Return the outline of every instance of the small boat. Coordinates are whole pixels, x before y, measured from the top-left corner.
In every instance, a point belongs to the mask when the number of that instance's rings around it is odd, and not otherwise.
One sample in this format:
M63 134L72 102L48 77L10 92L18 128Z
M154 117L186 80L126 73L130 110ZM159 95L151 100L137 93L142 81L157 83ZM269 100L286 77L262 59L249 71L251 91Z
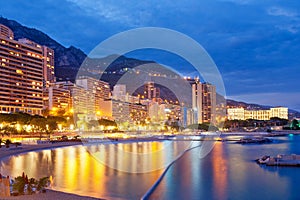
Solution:
M256 159L256 162L259 164L265 164L269 162L270 160L270 156L263 156L262 158Z

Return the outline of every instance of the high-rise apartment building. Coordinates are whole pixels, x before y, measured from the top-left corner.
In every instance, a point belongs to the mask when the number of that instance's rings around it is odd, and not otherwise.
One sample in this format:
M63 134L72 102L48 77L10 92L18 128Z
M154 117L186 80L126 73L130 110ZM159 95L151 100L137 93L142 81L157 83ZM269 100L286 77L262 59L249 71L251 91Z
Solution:
M1 80L0 89L0 112L24 112L32 114L41 114L43 107L43 47L29 40L22 39L18 41L14 40L13 33L7 26L0 25L0 82Z
M192 85L192 108L194 112L194 118L195 122L193 123L214 123L215 121L216 115L216 88L215 86L208 83L202 83L199 81L195 81Z
M9 28L1 24L0 25L0 35L7 38L12 39L14 38L14 34L12 30Z
M55 111L56 110L60 110L69 111L71 103L70 91L67 89L63 87L63 84L57 83L58 84L54 83L56 84L52 84L44 89L44 104L47 109Z
M44 56L43 63L43 69L44 87L49 87L49 85L55 82L54 64L54 50L46 46L43 46L43 58Z
M153 100L154 98L154 100L160 98L160 90L157 86L156 88L154 82L147 82L146 84L145 82L144 89L144 95L143 95L145 99Z
M103 81L99 80L89 77L79 77L76 81L76 85L83 88L87 93L86 94L87 96L85 101L88 101L84 104L86 104L86 108L81 108L81 112L91 114L96 114L101 111L101 104L105 99L109 99L110 97L110 88L108 83ZM86 96L79 93L75 93L75 98L83 96ZM74 109L77 110L77 107L76 109L74 104ZM80 102L77 103L81 104Z

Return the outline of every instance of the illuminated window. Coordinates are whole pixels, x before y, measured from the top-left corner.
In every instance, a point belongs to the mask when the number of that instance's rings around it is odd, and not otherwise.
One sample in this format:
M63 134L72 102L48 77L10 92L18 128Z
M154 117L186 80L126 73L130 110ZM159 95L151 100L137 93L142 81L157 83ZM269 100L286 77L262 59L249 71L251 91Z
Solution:
M16 72L17 73L19 74L23 74L22 70L17 69Z

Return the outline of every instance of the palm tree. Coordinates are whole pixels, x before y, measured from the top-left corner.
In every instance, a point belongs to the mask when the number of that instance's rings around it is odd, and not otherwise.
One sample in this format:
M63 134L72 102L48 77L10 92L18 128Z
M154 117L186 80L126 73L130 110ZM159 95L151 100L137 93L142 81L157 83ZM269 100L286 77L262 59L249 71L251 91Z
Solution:
M26 182L24 178L21 176L19 176L15 178L15 181L13 185L13 191L16 191L20 194L24 194L24 190Z
M28 194L33 194L34 193L33 188L35 188L37 184L37 182L34 178L30 178L28 181L28 187L27 188Z
M49 186L50 182L49 177L44 177L40 179L39 180L37 184L37 190L40 191L45 192L45 187Z

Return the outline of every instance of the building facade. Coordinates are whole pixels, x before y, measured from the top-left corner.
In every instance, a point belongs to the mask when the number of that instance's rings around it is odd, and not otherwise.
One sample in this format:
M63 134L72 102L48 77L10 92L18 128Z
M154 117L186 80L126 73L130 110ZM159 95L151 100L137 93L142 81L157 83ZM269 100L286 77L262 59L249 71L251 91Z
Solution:
M43 81L44 87L49 87L51 83L52 84L55 83L54 63L54 50L46 46L43 46L43 58L44 56L43 63L43 76L44 80Z
M16 41L13 37L13 32L7 27L0 25L0 82L1 80L0 89L0 112L25 112L31 114L42 114L43 106L43 50L42 46L31 41L23 39Z
M229 108L228 110L227 108L227 113L229 121L230 120L245 120L245 109L243 108Z
M156 88L154 82L148 82L144 84L144 95L143 95L145 99L154 100L158 99L159 97L160 99L160 90L157 86Z
M82 103L86 105L86 108L82 107L80 107L81 112L83 111L84 113L93 114L91 115L96 114L100 112L101 110L101 102L106 99L109 99L111 95L110 94L110 88L108 83L103 81L99 80L89 77L81 77L76 80L76 85L84 89L86 91L81 93L83 94L76 93L75 97L77 95L79 99L78 100L82 99L80 98L79 97L87 96L84 99L84 103ZM78 110L75 107L76 105L74 104L74 110Z
M199 81L194 81L196 82L192 84L192 108L194 112L194 123L213 123L215 122L216 114L216 88L215 86L208 83L202 83Z
M47 109L52 110L61 110L68 111L70 108L71 110L71 95L69 90L63 87L62 86L62 85L58 83L59 84L53 84L45 88L44 89L44 104Z
M267 110L249 110L242 108L228 108L227 111L227 118L230 120L245 120L249 119L262 120L269 120L276 117L283 119L288 119L288 108L284 107L274 107L276 108L271 108Z

